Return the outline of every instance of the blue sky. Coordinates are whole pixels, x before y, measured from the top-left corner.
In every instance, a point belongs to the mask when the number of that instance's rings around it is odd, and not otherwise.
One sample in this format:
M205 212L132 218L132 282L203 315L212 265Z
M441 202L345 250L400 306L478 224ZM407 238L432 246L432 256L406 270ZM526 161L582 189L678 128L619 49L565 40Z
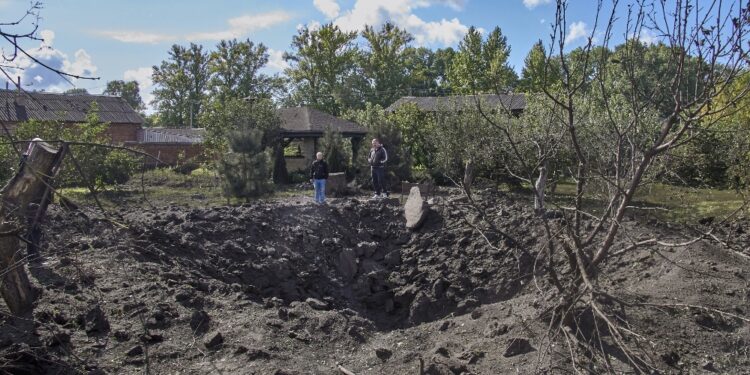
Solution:
M550 21L554 18L555 6L552 0L284 0L270 1L240 0L140 0L118 1L88 0L48 0L43 5L38 35L45 40L28 42L25 46L44 61L73 73L101 77L97 81L75 80L74 85L99 94L107 81L119 79L138 80L142 88L144 99L149 100L152 87L150 80L151 67L165 59L171 44L199 43L211 48L222 38L246 38L266 44L271 50L271 57L267 71L273 73L283 71L284 63L280 55L287 50L298 26L333 22L348 30L360 29L366 24L381 24L388 19L416 35L414 44L435 48L457 45L467 28L473 25L488 31L499 25L512 47L510 62L520 73L524 57L537 39L549 39ZM573 1L568 16L573 45L583 43L593 20L593 1ZM18 72L28 90L62 91L74 87L40 68L27 63L26 70ZM0 22L12 20L23 14L29 5L29 0L0 0Z

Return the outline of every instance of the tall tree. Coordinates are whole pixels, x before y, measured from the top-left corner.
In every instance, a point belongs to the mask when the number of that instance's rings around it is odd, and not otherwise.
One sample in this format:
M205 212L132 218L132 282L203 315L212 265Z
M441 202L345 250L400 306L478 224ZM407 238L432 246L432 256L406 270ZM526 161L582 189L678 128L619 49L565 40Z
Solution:
M413 39L412 35L387 21L379 30L367 25L361 35L367 41L368 49L362 56L362 63L365 76L372 84L372 93L370 97L371 102L386 107L393 103L398 98L407 94L409 83L405 58L408 45Z
M154 103L159 114L158 122L163 125L183 127L189 126L194 127L199 126L198 118L201 113L201 106L206 94L209 78L208 67L209 57L208 53L204 51L202 46L191 43L188 48L174 44L169 52L169 57L158 66L153 67L152 79L156 87L154 91Z
M131 81L116 80L108 82L103 93L107 95L122 97L131 107L137 111L141 111L145 109L145 106L140 93L139 85L137 81Z
M518 87L520 91L531 93L540 93L545 89L559 84L561 78L559 61L548 58L548 57L541 40L534 44L524 60L524 65Z
M481 34L475 27L471 27L459 45L459 50L452 62L448 74L452 87L456 92L470 94L495 93L507 92L515 86L517 79L517 75L507 62L511 49L507 42L507 38L502 33L499 27L495 27L484 41Z
M292 66L285 71L295 88L292 100L297 104L310 106L337 115L348 106L361 101L363 88L361 76L355 74L357 70L356 62L359 52L353 41L357 36L357 32L343 32L339 27L329 23L317 29L306 27L301 28L293 38L292 44L293 52L284 54L284 59Z
M247 98L270 97L274 87L274 78L259 72L268 62L268 48L262 43L256 44L249 40L242 41L234 40L223 40L218 43L215 51L211 53L208 70L211 77L209 84L212 93L218 100L225 101L228 97L241 98Z

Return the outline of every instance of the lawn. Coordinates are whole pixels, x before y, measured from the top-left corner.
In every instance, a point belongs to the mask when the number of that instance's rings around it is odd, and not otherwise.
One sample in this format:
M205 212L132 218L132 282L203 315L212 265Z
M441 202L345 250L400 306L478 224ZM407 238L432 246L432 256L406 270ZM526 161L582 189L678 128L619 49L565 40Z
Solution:
M682 222L693 222L702 218L713 217L719 219L733 213L743 205L744 200L742 194L734 190L726 190L702 188L694 188L668 185L664 184L649 184L638 190L633 203L634 209L642 212L647 216L652 216L664 220ZM575 194L575 184L568 182L558 184L552 200L561 204L570 204ZM585 197L589 204L597 202L601 198L593 197ZM745 207L744 214L749 213Z

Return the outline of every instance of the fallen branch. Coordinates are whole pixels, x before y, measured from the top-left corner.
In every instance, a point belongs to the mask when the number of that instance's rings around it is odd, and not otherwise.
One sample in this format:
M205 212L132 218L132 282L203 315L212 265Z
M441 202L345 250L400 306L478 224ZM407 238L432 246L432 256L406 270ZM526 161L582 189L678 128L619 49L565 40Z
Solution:
M336 364L338 370L343 374L346 375L355 375L354 373L344 367L339 363Z

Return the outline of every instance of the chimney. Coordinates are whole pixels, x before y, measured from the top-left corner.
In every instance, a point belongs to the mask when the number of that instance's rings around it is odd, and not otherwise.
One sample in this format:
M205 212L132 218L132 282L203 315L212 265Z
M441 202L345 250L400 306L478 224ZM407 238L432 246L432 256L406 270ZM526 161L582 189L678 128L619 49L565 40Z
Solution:
M20 93L21 87L21 77L19 76L17 76L17 89Z

